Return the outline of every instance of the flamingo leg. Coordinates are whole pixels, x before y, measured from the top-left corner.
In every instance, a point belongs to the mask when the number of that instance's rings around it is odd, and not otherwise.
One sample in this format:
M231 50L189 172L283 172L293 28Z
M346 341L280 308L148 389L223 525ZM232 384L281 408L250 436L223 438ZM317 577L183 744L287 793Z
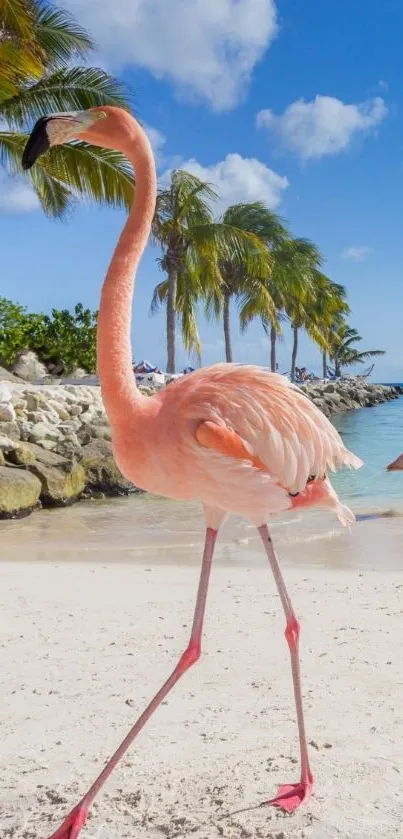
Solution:
M201 641L208 587L217 531L207 527L201 572L190 639L187 648L180 658L172 673L146 708L87 792L75 808L70 812L61 826L52 835L49 839L77 839L87 817L90 806L108 778L145 724L184 673L199 659L201 651Z
M278 807L288 812L292 812L304 801L308 800L312 792L313 778L310 768L305 727L301 686L299 655L299 645L300 625L295 615L280 568L277 557L267 525L258 528L275 580L285 615L286 619L286 626L285 635L290 651L293 683L298 725L301 766L301 778L298 783L280 786L276 797L264 803Z

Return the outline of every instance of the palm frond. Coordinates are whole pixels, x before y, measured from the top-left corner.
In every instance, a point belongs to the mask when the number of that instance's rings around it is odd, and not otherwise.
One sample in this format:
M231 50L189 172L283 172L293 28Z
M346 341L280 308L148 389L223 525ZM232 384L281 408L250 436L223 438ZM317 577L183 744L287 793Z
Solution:
M219 222L203 225L196 225L192 230L192 239L202 251L211 252L212 247L216 250L219 261L228 262L235 266L241 267L245 274L257 277L265 278L270 275L273 262L272 255L264 242L256 234Z
M47 66L59 67L68 64L71 60L84 57L87 53L95 48L95 44L87 33L67 11L45 4L40 8L35 24L35 36L46 57Z
M36 83L22 90L15 96L0 103L0 116L9 122L10 126L20 128L48 113L70 110L83 110L102 105L108 104L128 108L124 86L99 68L77 67L72 69L61 69L44 77Z
M159 310L162 304L166 301L168 293L168 279L158 284L154 289L152 298L150 306L150 315L155 315Z
M10 172L23 174L26 180L30 181L38 196L45 212L52 217L62 217L67 207L67 195L72 201L80 196L111 207L130 207L133 197L133 174L129 163L121 154L112 150L87 145L83 143L68 144L52 147L46 155L38 159L36 166L24 173L21 168L21 158L27 135L21 133L0 132L0 160ZM60 198L59 202L52 201L48 208L46 204L46 195L53 195Z
M257 201L258 202L241 203L228 207L223 216L221 222L226 225L255 234L261 240L271 246L277 246L289 238L285 222L275 213L267 208L263 202Z

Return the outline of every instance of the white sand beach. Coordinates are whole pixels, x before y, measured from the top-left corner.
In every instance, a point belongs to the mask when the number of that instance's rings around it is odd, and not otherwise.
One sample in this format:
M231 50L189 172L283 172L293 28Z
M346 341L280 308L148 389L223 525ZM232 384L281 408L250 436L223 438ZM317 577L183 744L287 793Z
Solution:
M280 556L302 627L301 649L303 682L311 758L316 782L314 798L291 817L258 804L275 793L278 784L298 780L298 744L287 646L283 636L284 621L274 584L256 540L237 521L225 530L217 555L208 603L203 658L182 680L139 737L97 801L82 836L87 839L156 839L176 837L243 839L386 839L402 835L403 716L400 709L403 686L403 574L394 563L384 571L341 566L345 546L364 542L379 551L387 528L389 555L401 545L401 521L387 521L358 522L350 539L341 531L323 543L315 539L301 547L279 537ZM83 505L1 525L1 668L2 672L0 834L5 839L47 839L87 787L150 698L170 672L187 643L199 570L201 519L194 526L194 510L181 518L175 534L153 528L153 504L140 504L129 542L130 501L101 506Z

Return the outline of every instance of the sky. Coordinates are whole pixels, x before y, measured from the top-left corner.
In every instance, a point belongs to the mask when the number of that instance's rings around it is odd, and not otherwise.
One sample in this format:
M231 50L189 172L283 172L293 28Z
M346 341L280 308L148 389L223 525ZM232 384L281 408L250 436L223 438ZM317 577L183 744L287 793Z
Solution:
M331 279L346 286L351 310L350 322L363 337L361 349L385 349L387 354L377 360L374 378L380 381L403 381L402 311L403 307L403 79L401 54L403 15L402 0L308 0L130 0L65 0L60 4L74 14L96 40L99 49L91 61L123 79L134 92L137 115L150 134L162 182L172 168L184 168L217 186L221 198L215 209L217 216L231 203L260 199L287 220L294 235L311 239L320 247L326 259L324 270ZM53 222L46 219L27 183L0 173L1 295L27 306L31 312L73 307L78 300L95 310L98 306L100 289L116 241L125 220L124 213L78 203L66 222ZM153 288L163 277L157 263L158 251L150 247L143 257L136 283L132 335L134 359L147 359L164 368L166 359L164 312L150 318L149 309ZM232 315L234 361L268 365L269 349L266 337L257 321L241 336L235 306ZM221 325L199 317L203 365L225 359ZM320 351L305 337L300 340L299 363L321 374ZM286 324L278 355L280 371L290 369L291 329ZM179 340L177 352L178 370L190 361Z

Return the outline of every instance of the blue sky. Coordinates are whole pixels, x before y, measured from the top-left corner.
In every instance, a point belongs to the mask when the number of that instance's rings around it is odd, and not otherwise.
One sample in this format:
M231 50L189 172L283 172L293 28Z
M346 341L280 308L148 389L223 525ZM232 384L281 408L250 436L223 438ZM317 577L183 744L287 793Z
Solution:
M113 0L66 0L62 3L92 32L100 48L95 62L123 78L135 91L137 115L150 131L161 177L173 166L183 166L218 185L222 197L216 213L235 201L262 199L288 220L295 235L309 237L319 245L326 257L325 273L346 286L352 311L351 322L363 336L362 348L384 348L388 354L377 362L375 379L403 381L402 310L403 79L400 60L403 6L399 0L326 0L276 0ZM33 196L24 184L4 178L0 178L2 279L0 293L37 311L58 307L72 308L78 300L96 309L102 281L125 215L80 204L65 223L49 222L37 207ZM164 316L148 317L152 290L162 276L155 260L158 253L150 248L144 256L137 278L132 335L135 359L146 358L165 366ZM234 360L268 364L267 340L256 323L241 337L233 311ZM199 325L203 343L203 364L223 359L223 344L220 324L207 324L201 316ZM305 338L301 340L299 362L320 373L320 353ZM291 347L288 328L279 349L280 370L289 369ZM178 345L178 367L188 362Z

